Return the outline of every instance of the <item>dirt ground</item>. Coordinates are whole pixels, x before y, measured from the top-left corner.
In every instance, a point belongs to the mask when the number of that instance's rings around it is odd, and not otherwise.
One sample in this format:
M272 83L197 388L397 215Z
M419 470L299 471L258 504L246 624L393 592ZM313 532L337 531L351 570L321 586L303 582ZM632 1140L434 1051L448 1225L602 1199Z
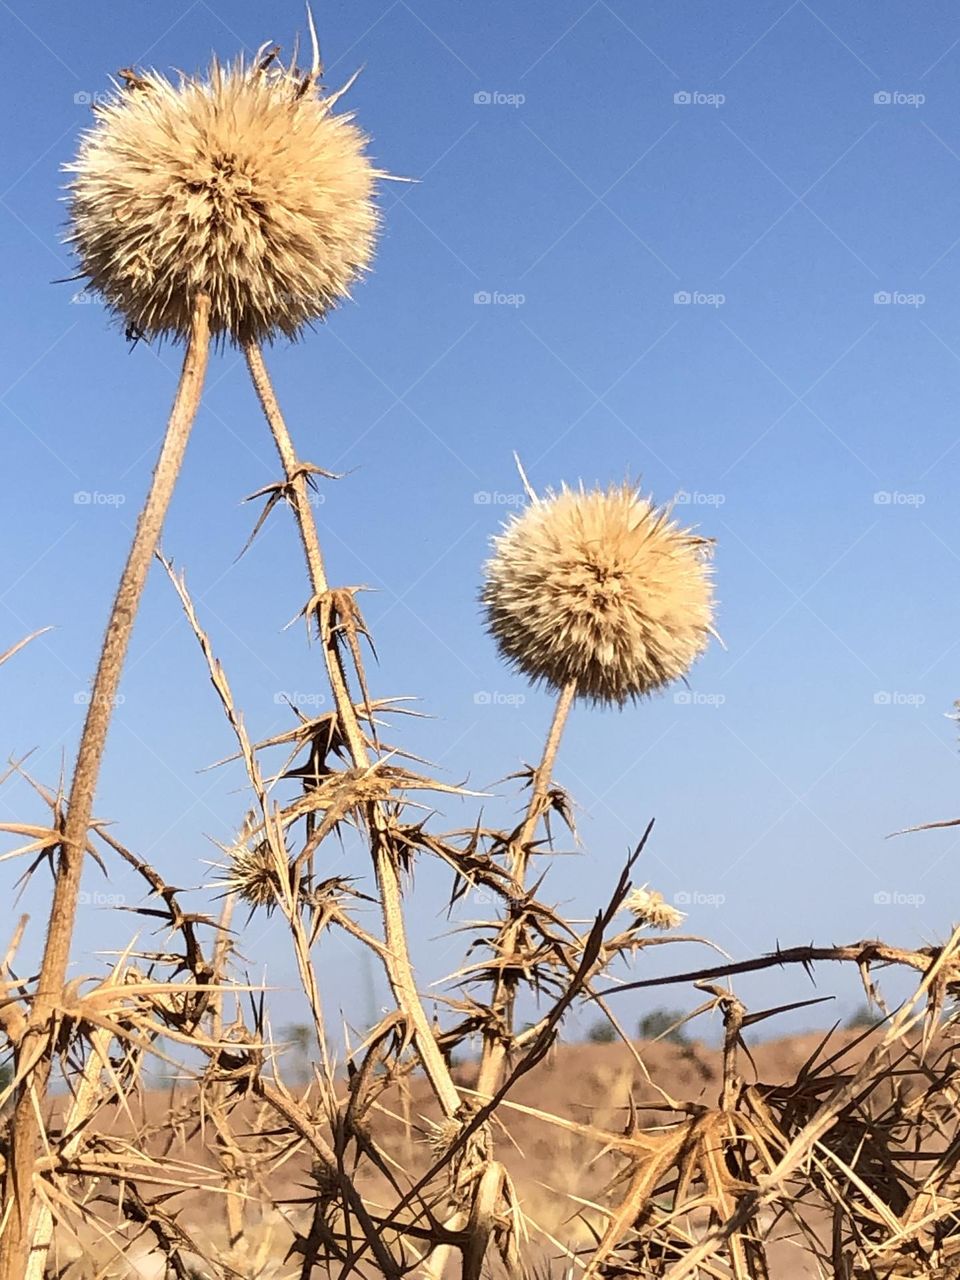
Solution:
M582 1203L608 1205L616 1202L618 1158L604 1153L598 1140L547 1122L530 1112L543 1111L615 1134L624 1131L632 1106L640 1108L642 1124L654 1126L667 1116L656 1109L665 1094L684 1103L717 1106L722 1062L718 1051L696 1043L684 1044L636 1042L636 1058L623 1043L562 1045L514 1087L495 1134L498 1155L512 1176L520 1203L531 1222L530 1244L546 1275L566 1276L569 1264L555 1244L560 1240L570 1249L588 1249L593 1238L580 1213ZM310 1160L297 1148L280 1161L272 1161L262 1175L277 1208L262 1208L255 1178L249 1182L247 1258L238 1269L242 1275L282 1278L300 1274L284 1255L291 1239L285 1219L305 1224L304 1200L311 1187ZM215 1128L208 1120L202 1134L182 1119L196 1111L195 1090L186 1088L145 1092L132 1104L132 1116L115 1107L97 1127L125 1142L136 1125L153 1131L145 1149L182 1158L216 1184ZM435 1114L424 1080L412 1078L407 1089L384 1094L372 1124L373 1137L397 1164L399 1183L425 1170L430 1160L429 1123ZM822 1031L759 1044L741 1063L744 1078L770 1084L790 1082L824 1037ZM176 1221L190 1236L227 1253L225 1198L210 1190L173 1198L167 1211L182 1207ZM785 1239L773 1246L777 1280L799 1280L817 1274L795 1244ZM125 1248L124 1270L109 1269L105 1275L151 1277L155 1263L146 1241L135 1255ZM236 1133L252 1133L272 1123L252 1102L243 1102L232 1123ZM364 1170L358 1184L375 1201L390 1194L382 1176ZM475 1067L468 1063L456 1068L457 1082L468 1091L475 1079ZM831 1053L855 1039L853 1032L835 1032L830 1041ZM84 1246L103 1263L111 1249L102 1242ZM74 1243L61 1238L61 1261L78 1255ZM70 1278L88 1275L77 1263L66 1274ZM860 1045L849 1054L851 1064L866 1050Z

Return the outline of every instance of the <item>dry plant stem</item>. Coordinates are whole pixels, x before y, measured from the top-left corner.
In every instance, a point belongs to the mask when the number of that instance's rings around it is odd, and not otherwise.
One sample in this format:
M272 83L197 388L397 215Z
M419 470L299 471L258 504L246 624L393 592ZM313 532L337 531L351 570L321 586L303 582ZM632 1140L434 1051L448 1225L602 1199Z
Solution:
M78 1084L74 1086L72 1100L64 1118L63 1131L67 1136L57 1152L60 1161L69 1162L79 1150L84 1139L86 1124L104 1101L101 1079L104 1065L108 1058L112 1036L110 1031L98 1026L92 1032L88 1057ZM53 1241L54 1220L49 1203L42 1199L35 1204L30 1233L31 1243L24 1280L44 1280L48 1252Z
M39 1052L35 1067L20 1088L11 1129L11 1152L4 1187L6 1203L16 1202L0 1241L0 1280L23 1280L27 1266L32 1187L41 1119L52 1063L52 1047L44 1047L62 995L72 941L83 862L99 772L114 703L136 614L200 401L209 352L209 300L202 294L195 304L192 327L174 404L148 496L142 509L109 620L79 748L61 844L43 959L27 1028L16 1053L18 1063L28 1062Z
M238 715L225 674L213 654L208 638L201 628L184 580L174 573L172 564L160 555L160 559L168 573L207 662L210 675L240 746L250 780L262 811L271 846L276 849L282 849L283 837L276 825L263 782L241 719ZM321 1054L326 1080L331 1078L328 1059L322 1006L314 969L310 960L308 939L293 887L289 887L281 896L278 903L291 930L295 955L302 987L308 1001ZM285 863L285 852L280 856Z
M355 767L368 769L371 763L334 636L330 630L322 603L329 589L306 480L270 380L258 343L247 343L244 350L253 383L272 433L289 487L315 599L321 603L318 612L324 657L341 727ZM460 1107L460 1097L438 1045L416 987L401 908L401 892L397 866L390 849L385 817L380 804L370 803L367 814L383 913L386 950L384 960L394 997L410 1023L417 1052L442 1110L453 1117Z
M241 1152L228 1126L222 1122L221 1115L226 1106L228 1090L226 1082L217 1082L212 1086L213 1104L210 1109L215 1128L215 1146L224 1177L225 1207L228 1245L232 1251L240 1246L243 1237L244 1215L244 1178L240 1161ZM213 953L213 982L218 986L211 999L211 1040L222 1042L224 1025L223 1012L224 999L223 986L231 949L230 930L237 899L235 893L229 893L225 899L218 923L218 930Z
M531 851L530 847L539 821L545 812L557 754L564 729L576 695L576 683L571 681L560 692L540 762L533 779L531 794L525 817L511 851L511 874L515 900L520 901L524 895L526 874ZM507 1043L502 1031L493 1026L485 1034L477 1091L484 1096L491 1097L499 1085L507 1053ZM490 1004L493 1011L501 1012L509 1034L517 985L513 977L500 975ZM520 924L514 920L507 923L500 940L502 954L509 955L515 950Z
M400 1270L372 1219L361 1195L350 1178L340 1173L335 1153L323 1137L293 1101L261 1080L257 1084L258 1093L299 1135L311 1148L328 1175L339 1183L345 1200L356 1215L384 1277L393 1280L400 1275Z
M516 891L523 892L526 870L530 855L530 847L539 819L544 813L560 742L577 691L575 682L570 682L562 690L558 698L540 763L534 776L531 796L524 822L517 839L513 852L512 875Z

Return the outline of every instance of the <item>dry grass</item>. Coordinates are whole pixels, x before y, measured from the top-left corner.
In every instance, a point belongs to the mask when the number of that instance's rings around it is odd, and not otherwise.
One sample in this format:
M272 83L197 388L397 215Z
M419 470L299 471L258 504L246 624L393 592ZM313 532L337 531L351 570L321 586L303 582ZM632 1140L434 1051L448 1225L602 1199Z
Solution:
M574 808L552 774L567 714L575 696L621 701L682 673L702 647L710 621L710 588L699 544L617 490L628 517L645 512L641 551L619 525L559 526L570 592L552 599L569 649L543 664L525 648L523 669L558 686L557 709L538 765L517 775L526 804L517 825L444 830L428 806L468 792L442 783L392 739L406 703L372 693L363 660L370 637L353 589L329 582L309 494L327 472L297 455L262 357L257 324L235 326L205 278L179 298L190 312L136 323L193 333L167 443L114 606L70 792L30 779L44 820L1 825L29 873L53 868L54 898L41 973L17 974L18 926L3 960L0 1026L14 1065L4 1171L0 1280L137 1275L188 1277L436 1276L735 1277L818 1275L852 1280L959 1275L957 1066L953 1004L960 985L959 937L913 952L876 940L792 950L631 985L691 984L725 1026L722 1051L636 1046L619 1029L614 969L650 947L677 943L677 917L631 878L650 828L586 926L565 917L550 899L545 860ZM231 751L247 775L235 841L223 850L221 882L199 911L153 866L90 815L127 641L199 396L208 341L212 291L216 326L239 341L280 462L281 477L257 495L265 504L252 534L284 507L297 522L306 570L303 615L330 686L333 708L264 743L252 740L184 576L161 560L211 683ZM874 975L892 965L916 974L916 994L858 1042L827 1040L779 1069L746 1053L743 1031L807 1000L749 1011L731 981L741 971L832 963L856 966L868 1000L883 1011ZM308 1088L292 1086L271 1033L264 994L245 985L233 920L236 910L273 913L283 921L320 1052ZM425 859L439 860L452 876L451 904L480 889L497 903L494 919L465 926L464 963L440 990L441 1018L429 1018L410 960L405 913L410 871ZM84 857L133 869L144 885L140 921L148 936L93 981L64 981ZM342 930L383 968L393 1005L338 1073L334 1066L316 944ZM608 1017L623 1045L570 1052L556 1047L565 1018L578 1007ZM321 879L323 846L349 833L360 855L352 878ZM318 92L318 59L306 74L288 67L273 81L287 108ZM161 1100L144 1083L159 1062L188 1082ZM586 553L596 572L585 629L580 572ZM518 1026L517 1002L530 991L539 999L539 1021ZM512 606L510 576L488 588L487 607ZM128 73L126 93L162 94L150 77ZM49 1098L49 1080L68 1084L64 1099ZM470 1070L452 1064L480 1047Z
M551 1261L570 1249L585 1266L610 1220L611 1208L628 1197L631 1161L608 1142L638 1116L658 1156L684 1132L698 1159L723 1146L712 1104L723 1079L723 1053L700 1045L642 1044L564 1045L555 1050L517 1086L497 1117L497 1142L528 1230L524 1256L537 1272L566 1269ZM911 1149L921 1111L938 1109L941 1126L949 1127L948 1110L930 1094L930 1068L945 1075L957 1066L949 1040L941 1036L923 1067L917 1043L895 1055L895 1073L877 1081L819 1146L808 1168L792 1179L790 1205L776 1203L760 1213L770 1274L784 1280L835 1274L833 1191L857 1202L865 1243L877 1245L876 1275L936 1275L909 1240L890 1248L891 1220L908 1218L920 1186L930 1192L930 1155L946 1156L944 1128L927 1130L928 1153ZM113 1108L100 1112L96 1141L109 1149L136 1145L191 1174L191 1193L168 1202L169 1218L176 1218L187 1262L203 1274L201 1256L211 1254L243 1276L301 1275L300 1261L284 1262L292 1235L308 1236L313 1213L314 1161L303 1144L276 1160L273 1111L252 1099L234 1105L231 1124L241 1137L235 1167L243 1169L243 1186L237 1185L243 1231L232 1236L216 1143L199 1128L201 1105L196 1087L182 1086L172 1091L144 1091L131 1100L129 1113ZM733 1113L749 1135L753 1125L787 1135L803 1123L831 1085L851 1078L883 1035L883 1028L871 1033L810 1034L755 1047ZM439 1116L422 1077L386 1087L370 1114L370 1137L387 1163L410 1179L420 1178L441 1146ZM88 1226L78 1228L79 1241L61 1231L54 1256L65 1280L144 1275L164 1256L155 1234L133 1219L109 1243ZM607 1274L628 1272L631 1260L642 1274L659 1275L654 1259L658 1251L670 1258L681 1244L655 1222L676 1195L667 1170L644 1233L634 1230ZM385 1203L393 1193L389 1176L369 1162L356 1171L357 1184L371 1201ZM476 1082L477 1064L467 1064L454 1074L465 1095ZM708 1213L692 1209L687 1217L695 1229L706 1230ZM679 1111L665 1100L657 1083L669 1080ZM298 1104L309 1109L315 1086L298 1094ZM58 1105L52 1121L59 1123L65 1107ZM721 1266L704 1274L731 1274Z

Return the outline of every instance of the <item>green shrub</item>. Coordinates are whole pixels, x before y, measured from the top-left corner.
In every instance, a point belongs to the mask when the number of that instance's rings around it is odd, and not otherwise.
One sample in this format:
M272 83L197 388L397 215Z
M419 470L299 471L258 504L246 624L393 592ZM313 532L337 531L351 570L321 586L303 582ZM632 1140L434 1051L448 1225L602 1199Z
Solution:
M638 1031L640 1038L647 1040L663 1039L673 1044L686 1045L689 1041L684 1028L676 1025L686 1015L680 1010L661 1008L651 1011L640 1020Z

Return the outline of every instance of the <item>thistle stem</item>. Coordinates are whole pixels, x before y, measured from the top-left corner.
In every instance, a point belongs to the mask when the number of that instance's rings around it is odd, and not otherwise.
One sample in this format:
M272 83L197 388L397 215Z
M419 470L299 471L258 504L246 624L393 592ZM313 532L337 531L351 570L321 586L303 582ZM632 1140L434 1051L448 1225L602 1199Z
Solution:
M302 543L315 600L325 662L335 702L339 724L355 767L366 770L372 763L347 681L336 638L329 625L329 614L322 603L329 590L318 534L309 498L306 476L297 455L272 385L259 345L250 341L244 349L252 381L271 430L284 471ZM382 909L386 949L382 956L395 1000L410 1024L417 1053L439 1103L447 1116L454 1117L460 1106L460 1097L434 1035L416 986L402 912L400 880L384 811L380 803L369 803L366 812Z
M16 1051L17 1070L27 1072L19 1088L10 1134L10 1157L4 1184L5 1225L0 1240L0 1280L23 1280L31 1245L29 1225L37 1150L53 1056L53 1044L73 936L84 857L101 763L128 645L149 570L199 405L209 354L209 299L202 294L195 304L190 335L176 395L149 492L142 509L108 623L79 748L59 851L53 897L41 969L26 1028Z
M559 694L539 765L533 774L531 794L524 819L511 844L510 852L514 910L503 923L498 940L498 949L502 956L512 955L516 949L522 925L522 918L517 909L525 894L526 873L532 851L533 839L539 822L547 810L552 777L561 738L577 692L576 682L568 682ZM492 1025L485 1032L477 1090L482 1096L492 1096L499 1086L511 1036L518 979L515 974L500 970L491 1002L491 1009L501 1026Z
M560 743L576 694L576 682L569 682L559 694L539 765L534 775L531 796L526 815L513 849L512 875L516 889L522 891L531 850L530 846L538 821L545 811L554 768Z

